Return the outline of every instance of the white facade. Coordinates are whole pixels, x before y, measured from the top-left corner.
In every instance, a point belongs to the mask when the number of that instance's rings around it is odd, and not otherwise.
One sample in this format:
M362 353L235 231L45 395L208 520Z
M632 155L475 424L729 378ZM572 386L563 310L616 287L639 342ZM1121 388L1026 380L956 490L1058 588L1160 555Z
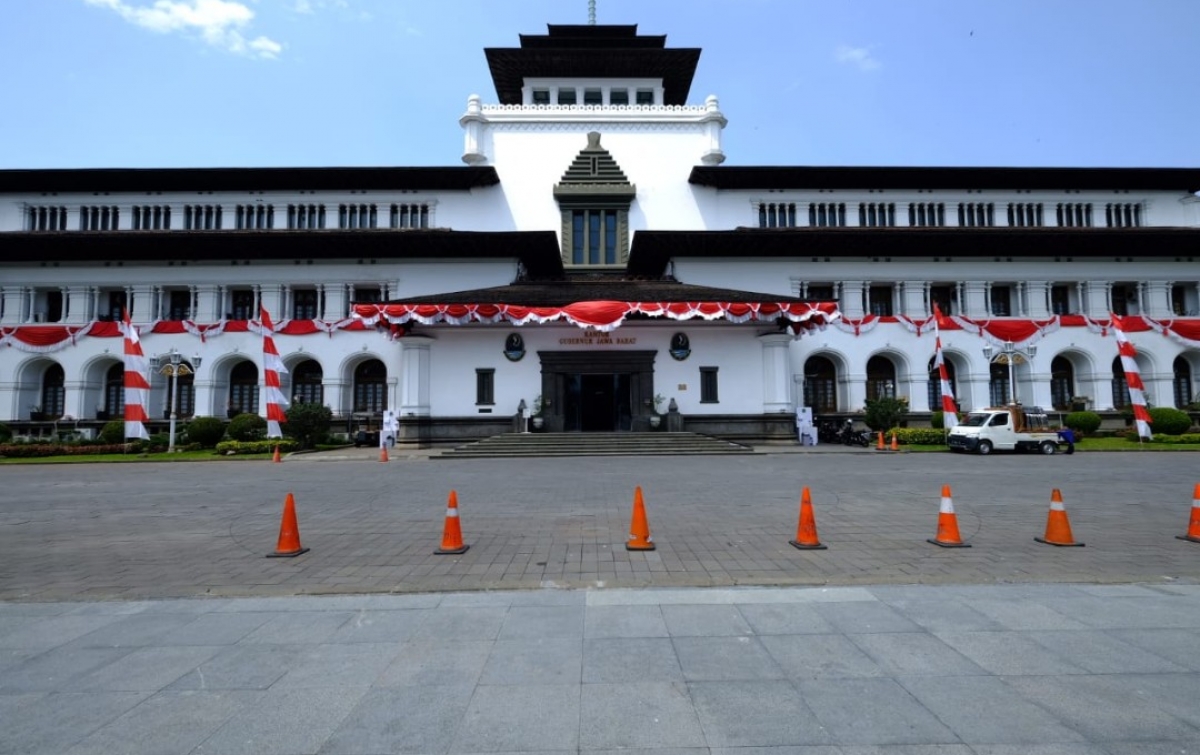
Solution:
M762 187L714 186L692 179L694 169L724 164L721 135L727 121L714 95L697 105L664 105L665 81L654 77L538 77L527 78L518 104L487 104L473 94L460 121L464 136L463 164L493 170L498 181L440 187L398 178L395 187L352 188L354 178L312 179L316 187L160 190L138 173L0 171L0 421L25 421L33 408L90 421L111 399L110 370L122 360L120 337L99 336L116 300L127 304L148 355L171 351L203 356L184 414L223 416L239 363L252 362L262 384L261 337L229 323L256 319L259 303L284 327L290 320L314 322L305 335L276 332L275 343L291 373L308 361L319 366L320 399L342 418L358 410L446 422L508 417L543 391L539 351L655 351L653 392L674 400L685 417L790 415L802 403L818 357L834 368L816 413L853 414L881 390L909 398L913 412L929 412L928 366L933 355L932 300L948 293L948 314L972 323L1030 320L1041 327L1016 347L1037 346L1036 357L1016 368L1016 396L1025 403L1065 408L1065 397L1085 397L1093 410L1118 410L1126 400L1112 370L1117 346L1103 324L1111 312L1146 316L1150 329L1131 334L1152 405L1194 403L1200 393L1200 296L1198 172L1159 173L1169 185L1155 186L1139 171L1110 171L1134 185L1099 188L1086 171L1069 174L1080 183L1047 189L1049 171L1025 170L1029 188L971 183L992 173L961 169L958 189L921 177L911 186L780 185L764 173ZM523 274L521 252L453 256L368 253L306 243L304 255L257 255L254 240L274 234L323 238L312 210L324 210L324 229L394 229L397 248L423 229L490 232L554 231L564 249L571 218L553 192L593 132L636 192L628 207L627 228L636 257L639 231L733 231L740 228L806 229L819 209L832 211L819 225L872 226L895 239L915 225L932 234L965 226L959 207L990 208L988 225L998 233L1009 227L1009 204L1031 214L1020 230L1045 235L1034 254L1019 240L1004 254L980 256L967 244L953 253L880 256L869 236L847 234L845 243L810 253L807 236L797 232L793 254L763 254L694 255L679 250L662 273L683 283L792 298L835 298L846 321L795 341L763 323L639 321L618 328L619 339L578 338L580 330L565 324L429 326L394 341L385 330L347 328L353 300L397 300L505 286ZM982 407L1006 392L980 348L990 339L968 327L941 332L961 407ZM1060 224L1095 229L1097 244L1136 248L1136 254L1046 253ZM226 252L214 241L201 259L175 248L172 241L212 227L205 213L218 206L231 244ZM132 257L97 238L156 233L162 254ZM1168 247L1122 241L1154 228L1180 231ZM150 409L156 419L169 407L166 379L154 375ZM688 334L693 354L682 362L667 356L667 344L677 331ZM503 355L504 338L516 330L524 337L527 357L512 362ZM701 367L719 374L718 401L701 401ZM356 371L377 359L387 375L361 390ZM72 234L96 244L94 256L72 253ZM36 240L45 239L69 251L39 254ZM175 186L197 173L158 171ZM561 90L576 90L577 105L558 104ZM491 370L491 394L484 396L480 373ZM587 91L599 90L600 104L583 104ZM285 395L296 393L291 374L283 376ZM615 91L625 91L629 104L613 104ZM252 183L257 171L247 170L237 180ZM635 104L641 90L655 104ZM867 204L880 214L866 223Z

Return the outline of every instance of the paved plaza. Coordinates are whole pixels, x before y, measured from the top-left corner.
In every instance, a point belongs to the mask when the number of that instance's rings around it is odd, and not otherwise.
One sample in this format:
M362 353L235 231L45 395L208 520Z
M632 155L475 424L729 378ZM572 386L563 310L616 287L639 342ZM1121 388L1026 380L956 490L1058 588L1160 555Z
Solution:
M1200 753L1200 546L1183 541L1197 471L1191 454L1083 453L1070 457L934 455L783 449L744 457L641 457L450 461L419 454L338 453L269 462L4 467L0 534L0 753L113 754L641 753L652 755L1161 755ZM972 548L942 549L932 545L943 484L951 484L961 529ZM1040 545L1053 487L1061 488L1079 549ZM306 554L293 559L264 558L276 546L283 498L292 492ZM624 549L636 485L642 486L657 551L632 553ZM811 488L824 552L794 550L800 489ZM449 489L457 492L467 553L436 556Z

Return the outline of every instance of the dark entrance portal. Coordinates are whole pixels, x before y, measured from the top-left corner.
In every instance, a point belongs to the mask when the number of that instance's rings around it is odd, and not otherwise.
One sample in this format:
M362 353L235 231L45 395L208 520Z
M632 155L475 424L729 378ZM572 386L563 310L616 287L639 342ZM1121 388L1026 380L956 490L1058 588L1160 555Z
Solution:
M611 374L573 374L565 376L564 430L569 431L600 432L627 431L631 429L632 412L631 401L631 376L627 373Z

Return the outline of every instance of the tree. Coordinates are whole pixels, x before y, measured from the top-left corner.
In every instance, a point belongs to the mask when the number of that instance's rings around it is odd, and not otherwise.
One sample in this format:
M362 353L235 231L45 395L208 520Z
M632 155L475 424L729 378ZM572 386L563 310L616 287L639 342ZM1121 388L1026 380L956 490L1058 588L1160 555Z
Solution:
M328 438L332 412L329 407L314 403L293 403L286 412L287 422L282 425L282 429L285 435L297 440L301 448L308 449L325 442Z
M873 431L886 431L898 426L908 412L908 404L906 399L885 397L873 400L867 400L864 421Z

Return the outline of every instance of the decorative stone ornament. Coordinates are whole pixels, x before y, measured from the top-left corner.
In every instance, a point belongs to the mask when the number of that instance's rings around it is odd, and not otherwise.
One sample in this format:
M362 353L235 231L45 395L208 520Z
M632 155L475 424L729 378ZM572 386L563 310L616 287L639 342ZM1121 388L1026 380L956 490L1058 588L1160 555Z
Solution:
M519 361L524 357L526 352L522 335L515 333L507 335L504 348L504 356L510 361L515 362Z
M671 339L669 350L670 355L677 361L682 361L688 358L691 352L689 339L686 333L678 332L673 335Z

